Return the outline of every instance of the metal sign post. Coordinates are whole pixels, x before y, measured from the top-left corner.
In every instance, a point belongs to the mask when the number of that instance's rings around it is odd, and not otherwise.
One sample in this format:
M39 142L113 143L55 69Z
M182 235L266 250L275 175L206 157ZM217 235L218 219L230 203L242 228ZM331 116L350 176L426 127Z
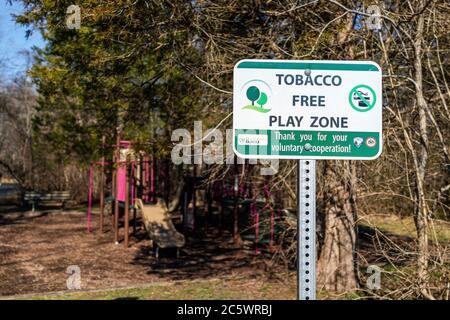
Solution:
M316 160L326 159L345 160L373 160L380 156L382 149L382 69L377 63L369 61L267 60L245 59L235 63L233 75L233 150L238 157L246 159L298 159L298 165L298 225L298 251L297 255L298 267L298 298L304 300L312 300L316 298L316 243L315 239L316 227Z
M298 300L314 300L316 297L316 210L316 160L298 160L297 175L298 182L297 191L297 208L298 212L297 229L297 235L298 289Z

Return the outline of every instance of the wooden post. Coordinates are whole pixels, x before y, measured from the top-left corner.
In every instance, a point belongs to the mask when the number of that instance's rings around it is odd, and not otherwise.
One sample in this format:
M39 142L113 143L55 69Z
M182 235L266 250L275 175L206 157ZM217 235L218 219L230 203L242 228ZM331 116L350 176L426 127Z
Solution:
M273 253L274 249L274 209L271 207L270 227L270 241L269 245L270 253Z
M150 190L149 188L150 196L150 201L151 203L155 203L154 188L154 159L153 154L151 158L150 173Z
M183 208L183 227L186 231L187 227L187 224L186 224L188 212L188 192L186 189L184 193Z
M104 218L104 164L105 160L104 151L106 139L104 135L102 138L102 147L101 168L100 189L100 234L104 233L103 232Z
M135 207L133 207L133 236L137 235L136 234L137 226L137 211Z
M206 187L205 192L206 202L204 206L204 215L205 213L204 228L205 232L207 232L208 226L208 220L212 210L212 199L211 188L209 184Z
M234 197L233 218L233 235L234 243L237 244L240 242L239 235L238 219L239 205L239 171L237 161L234 165Z
M193 171L192 188L192 192L193 210L193 224L192 222L193 227L193 231L195 230L196 216L196 210L197 212L196 203L197 199L196 198L196 189L197 171L197 167L194 163L193 167Z
M225 192L225 183L223 179L222 184L221 195L221 199L220 201L221 205L219 211L219 235L222 235L224 219L225 201L224 202Z
M125 190L125 201L124 206L125 204L124 225L124 244L125 248L128 248L129 240L129 192L130 176L128 173L128 159L126 159L125 162L125 179L126 183Z
M137 234L136 233L136 229L137 225L136 220L136 205L135 200L134 198L138 198L139 196L139 191L137 187L138 186L137 182L137 178L139 175L138 170L140 170L140 169L139 165L136 165L137 161L132 165L134 169L132 171L134 175L132 178L133 180L134 196L133 201L133 235Z
M169 207L170 203L171 186L170 173L170 161L167 161L167 158L164 162L164 177L163 181L164 185L164 196L165 202Z
M116 158L114 154L115 153L113 150L112 164L114 164L110 167L112 167L111 173L112 171L112 176L111 195L113 199L115 197L116 183L116 173L114 167L115 162L116 164ZM114 216L114 210L113 203L111 200L111 225L113 229L115 225Z
M114 205L115 203L114 212L114 240L116 244L118 244L119 230L118 222L119 220L119 211L118 190L118 185L117 181L119 166L121 165L120 160L120 145L119 147L120 141L120 136L118 133L116 141L116 166L117 166L115 170L116 181L115 186L115 192L114 201L115 199Z
M145 173L145 160L144 156L141 157L140 166L140 180L139 178L140 190L139 197L142 199L144 199L144 193L145 183L144 179Z
M149 198L148 197L149 191L148 187L149 181L148 182L149 174L149 160L148 156L145 156L144 159L144 174L142 180L143 178L143 191L144 195L143 196L144 202L148 202Z

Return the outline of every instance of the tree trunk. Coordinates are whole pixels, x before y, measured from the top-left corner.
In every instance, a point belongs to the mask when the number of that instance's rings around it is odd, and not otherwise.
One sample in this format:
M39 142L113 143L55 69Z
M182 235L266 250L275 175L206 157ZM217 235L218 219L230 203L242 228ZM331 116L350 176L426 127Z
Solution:
M428 206L426 202L425 175L428 157L428 134L427 130L428 122L426 111L427 107L423 92L422 50L423 46L424 15L420 15L418 19L417 31L415 39L414 48L415 56L414 54L415 89L416 101L419 114L419 129L421 141L417 153L417 158L415 162L416 178L416 204L414 217L418 239L418 281L421 294L426 297L431 298L428 288L428 236L427 232L428 228Z
M355 259L356 233L355 225L356 217L352 203L350 173L342 166L349 166L348 160L341 164L329 162L325 162L325 188L323 194L323 205L321 214L324 236L319 252L318 271L318 277L317 281L319 290L331 291L337 293L342 293L352 291L358 287ZM338 172L343 172L343 175L339 175Z

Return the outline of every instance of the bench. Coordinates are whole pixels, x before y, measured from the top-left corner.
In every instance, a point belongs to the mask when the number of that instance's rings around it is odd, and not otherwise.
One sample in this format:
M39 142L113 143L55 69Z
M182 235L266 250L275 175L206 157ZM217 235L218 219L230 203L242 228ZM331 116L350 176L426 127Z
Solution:
M29 192L25 192L24 197L24 201L32 204L32 211L35 212L36 204L40 202L48 202L46 203L57 202L64 210L66 201L70 200L70 192L68 191L53 191L55 192L45 193Z

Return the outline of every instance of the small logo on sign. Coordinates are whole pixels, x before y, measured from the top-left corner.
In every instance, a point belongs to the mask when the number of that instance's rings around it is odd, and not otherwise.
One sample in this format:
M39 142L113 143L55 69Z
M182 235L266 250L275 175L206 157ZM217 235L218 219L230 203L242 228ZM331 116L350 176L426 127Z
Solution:
M239 134L238 137L238 143L241 145L248 145L267 146L268 144L268 137L265 133L264 135L260 134Z
M252 80L245 84L243 88L245 93L246 98L248 99L250 103L241 109L247 109L255 111L262 113L267 113L272 109L265 107L269 100L271 90L269 86L264 81L258 80Z
M372 137L367 137L366 139L366 143L367 147L372 148L376 146L376 138Z
M364 141L365 140L361 137L356 137L353 139L354 145L358 148L360 148Z
M376 95L374 90L369 86L363 84L355 86L350 92L349 95L349 102L351 107L355 110L359 112L366 112L370 110L375 106L376 100Z

